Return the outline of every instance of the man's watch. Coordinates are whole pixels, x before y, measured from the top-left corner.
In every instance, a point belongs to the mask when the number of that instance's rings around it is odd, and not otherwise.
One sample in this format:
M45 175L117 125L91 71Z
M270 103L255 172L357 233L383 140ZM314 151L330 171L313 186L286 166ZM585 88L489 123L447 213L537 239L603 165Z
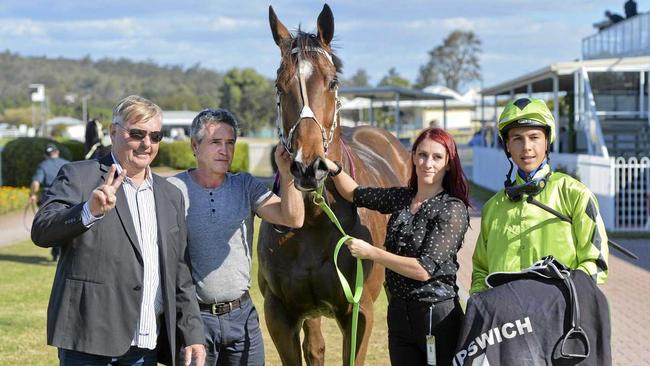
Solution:
M328 172L328 174L330 177L334 177L338 175L342 172L342 167L341 163L337 161L333 161L333 163L337 166L337 170L333 172Z

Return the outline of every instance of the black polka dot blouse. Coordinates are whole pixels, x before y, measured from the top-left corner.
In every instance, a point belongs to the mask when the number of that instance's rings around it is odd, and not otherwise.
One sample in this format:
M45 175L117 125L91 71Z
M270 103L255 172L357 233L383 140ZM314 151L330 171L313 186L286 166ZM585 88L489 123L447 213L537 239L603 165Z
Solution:
M430 275L430 280L420 281L408 278L386 268L386 287L390 297L396 297L405 300L424 300L436 302L456 297L458 289L456 282L456 273L459 267L457 260L457 251L460 249L469 224L469 217L467 208L463 202L443 191L439 194L426 200L415 214L411 214L409 207L415 195L415 191L407 187L381 188L358 187L354 192L354 204L390 215L385 241L386 250L397 255L415 258Z

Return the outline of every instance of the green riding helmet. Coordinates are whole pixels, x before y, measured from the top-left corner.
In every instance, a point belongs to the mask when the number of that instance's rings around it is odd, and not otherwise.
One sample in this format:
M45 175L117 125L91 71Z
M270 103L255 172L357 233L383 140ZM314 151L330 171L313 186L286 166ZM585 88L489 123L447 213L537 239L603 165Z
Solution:
M555 119L543 100L530 98L525 97L515 100L507 104L500 116L498 124L499 133L502 141L506 141L508 131L515 127L543 127L547 135L549 145L555 141Z

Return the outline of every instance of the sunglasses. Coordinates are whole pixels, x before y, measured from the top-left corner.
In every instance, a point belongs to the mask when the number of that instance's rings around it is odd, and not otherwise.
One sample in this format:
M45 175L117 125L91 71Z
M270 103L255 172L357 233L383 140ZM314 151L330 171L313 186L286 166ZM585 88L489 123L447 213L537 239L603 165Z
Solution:
M163 139L163 135L162 131L146 131L141 129L131 128L133 129L128 129L121 125L116 123L116 125L127 131L129 137L133 139L138 141L142 141L148 135L152 143L159 143Z

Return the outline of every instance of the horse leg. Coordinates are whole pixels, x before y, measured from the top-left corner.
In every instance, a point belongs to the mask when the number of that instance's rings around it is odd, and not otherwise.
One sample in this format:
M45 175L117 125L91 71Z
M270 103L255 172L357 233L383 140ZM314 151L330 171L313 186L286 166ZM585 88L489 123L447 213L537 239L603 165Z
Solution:
M323 366L325 357L325 341L322 335L321 328L321 317L311 318L305 320L303 324L304 337L303 346L303 352L307 366Z
M272 294L267 293L264 299L264 308L267 327L281 359L283 366L301 366L300 333L299 319L286 309L282 302Z
M373 302L370 296L361 296L357 328L356 353L355 365L360 366L364 365L367 350L373 324L373 317L374 313L373 306ZM350 360L352 328L352 306L351 304L346 312L340 313L336 316L339 326L343 335L343 365L348 366Z

